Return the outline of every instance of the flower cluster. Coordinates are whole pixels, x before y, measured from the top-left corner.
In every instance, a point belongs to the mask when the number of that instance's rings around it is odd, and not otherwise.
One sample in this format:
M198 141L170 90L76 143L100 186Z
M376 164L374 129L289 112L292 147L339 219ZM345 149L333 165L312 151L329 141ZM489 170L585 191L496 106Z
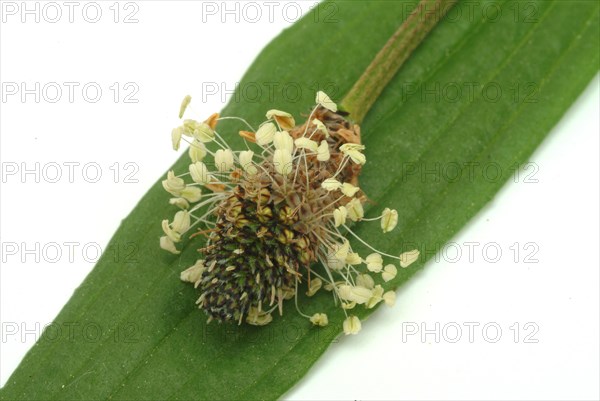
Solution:
M264 325L272 321L272 313L277 309L282 314L284 300L297 297L301 284L309 297L321 290L329 291L346 316L343 326L345 334L357 334L362 324L350 311L360 305L370 309L382 302L391 307L395 302L395 292L384 290L380 283L391 281L398 274L394 263L384 263L384 258L399 260L400 267L407 267L419 257L419 251L415 250L396 256L376 250L350 228L354 222L379 220L383 234L392 231L398 223L398 211L386 207L379 217L365 218L363 206L367 198L358 185L358 176L366 160L360 138L360 128L346 120L333 101L324 92L318 92L315 106L304 124L297 126L293 115L279 110L269 110L263 123L256 130L243 119L213 115L203 122L187 119L171 132L173 148L178 150L182 139L190 143L189 154L191 161L187 172L177 175L171 170L163 182L164 189L173 196L169 202L180 208L172 220L162 221L164 235L160 240L161 248L178 255L177 246L188 232L195 230L190 237L205 236L206 244L200 251L204 257L181 273L181 280L192 283L201 292L196 304L207 313L209 320L245 322L255 325ZM217 122L225 119L238 119L249 129L238 133L246 140L246 150L232 150L216 129ZM317 327L329 324L325 313L303 314L295 301L297 310ZM362 256L355 252L346 238L348 233L370 250L371 254ZM180 119L191 99L186 96L180 109ZM311 269L319 261L324 269Z

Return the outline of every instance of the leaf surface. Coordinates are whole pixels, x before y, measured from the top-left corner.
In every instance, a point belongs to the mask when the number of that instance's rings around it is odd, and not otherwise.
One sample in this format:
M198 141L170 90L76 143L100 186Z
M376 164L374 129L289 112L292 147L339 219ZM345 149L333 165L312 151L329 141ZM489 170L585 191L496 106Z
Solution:
M361 224L356 232L378 248L398 252L415 248L430 250L445 242L461 229L500 189L516 166L523 164L597 72L599 59L599 1L483 1L470 18L469 5L460 3L415 52L381 95L361 127L368 161L361 177L361 186L373 201L365 213L374 217L386 206L399 209L399 228L383 237L377 224ZM328 328L315 329L287 303L286 313L265 327L206 324L205 316L195 307L196 290L179 280L179 272L196 260L198 244L189 242L181 256L172 256L159 249L160 220L171 217L174 210L167 206L168 197L158 181L128 216L112 239L113 244L137 240L141 252L135 263L104 255L0 392L2 400L201 399L276 399L296 383L340 333L342 313L335 308L328 293L319 294L309 301L300 296L299 303L305 313L326 312L331 320ZM257 57L239 86L254 82L293 83L301 87L298 98L283 97L280 91L257 101L234 96L221 115L243 117L255 126L264 120L265 111L272 108L290 111L300 120L314 102L314 91L322 89L339 102L404 18L414 2L363 1L335 3L337 23L316 22L312 13L281 34ZM418 263L401 271L389 287L396 287L410 278L434 254L425 251ZM241 144L236 122L223 122L218 129L234 147ZM483 18L480 10L490 3L501 10L501 17ZM183 171L188 163L186 156L175 164L175 171ZM100 338L95 336L97 326L104 328ZM323 3L318 9L325 10L333 3Z

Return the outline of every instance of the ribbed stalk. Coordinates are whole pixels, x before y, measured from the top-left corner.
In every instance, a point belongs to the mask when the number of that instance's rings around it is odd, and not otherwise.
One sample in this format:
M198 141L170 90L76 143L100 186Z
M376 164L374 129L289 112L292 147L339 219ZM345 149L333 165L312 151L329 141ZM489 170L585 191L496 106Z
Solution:
M361 122L385 87L412 53L444 16L458 0L421 0L411 14L387 42L351 89L341 103L342 108L349 113L352 120L357 123Z

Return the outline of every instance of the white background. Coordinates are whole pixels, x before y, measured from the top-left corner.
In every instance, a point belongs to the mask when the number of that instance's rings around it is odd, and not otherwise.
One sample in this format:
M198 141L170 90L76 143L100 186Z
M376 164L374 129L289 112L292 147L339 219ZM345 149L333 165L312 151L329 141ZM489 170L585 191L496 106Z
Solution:
M264 15L255 24L244 20L241 5L238 24L230 14L222 25L220 12L202 22L202 2L138 1L129 6L120 2L117 24L111 2L99 2L103 14L98 23L87 23L82 16L83 1L75 10L73 23L68 23L68 9L61 5L62 20L54 24L30 14L24 24L18 15L5 15L0 31L0 81L22 83L78 82L72 104L64 85L62 99L51 104L43 94L38 104L30 94L23 103L18 94L1 100L1 156L4 175L15 166L33 168L38 161L49 177L56 175L51 163L62 165L62 179L55 183L18 174L3 176L1 199L1 243L26 243L31 250L39 242L40 250L49 243L77 242L72 263L64 246L59 262L50 263L55 255L49 247L36 264L34 255L3 255L1 271L1 316L2 328L0 384L4 384L46 323L50 323L93 266L95 248L105 246L121 221L151 185L178 156L170 149L170 129L179 123L175 116L183 94L194 95L191 111L200 118L221 109L227 99L215 94L201 102L203 82L214 82L233 89L252 60L269 41L295 20L296 5L307 11L315 2L297 2L283 13L284 2L275 6L271 22L265 4L259 6ZM599 81L597 76L530 160L537 166L536 183L510 182L486 209L453 239L454 247L429 264L425 270L400 290L395 308L382 308L365 322L360 335L340 339L285 398L294 399L599 399L599 214ZM82 97L82 86L96 82L104 92L95 104ZM503 251L499 261L492 263L494 253L482 254L482 245L493 243ZM71 184L64 163L77 162ZM470 261L468 242L480 243ZM99 165L102 176L96 184L88 182L94 175ZM111 86L117 81L120 91L116 104ZM17 324L20 332L7 336L6 329ZM138 103L124 101L133 88L140 89L131 99ZM462 337L453 344L457 326L462 328ZM133 11L137 23L122 22ZM467 324L475 324L471 343ZM492 342L498 326L502 331L496 343ZM87 163L95 163L83 174L82 167ZM524 263L533 249L533 263ZM513 243L520 248L516 263ZM47 18L54 18L54 10L47 9ZM423 329L433 330L422 339ZM463 255L455 260L457 248Z

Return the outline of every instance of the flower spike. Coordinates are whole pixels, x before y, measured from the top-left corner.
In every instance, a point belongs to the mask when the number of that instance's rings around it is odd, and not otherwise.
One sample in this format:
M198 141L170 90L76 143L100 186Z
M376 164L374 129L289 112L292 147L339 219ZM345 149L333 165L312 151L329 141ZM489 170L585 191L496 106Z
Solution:
M247 145L246 149L233 150L217 130L219 115L215 113L201 123L189 118L171 132L172 149L178 150L184 137L190 138L188 170L178 176L171 170L162 182L163 188L170 194L169 203L177 209L172 219L163 219L160 247L177 256L189 241L203 255L180 274L181 281L192 283L199 292L196 304L211 320L261 326L269 324L276 314L282 314L287 300L294 298L297 311L314 326L321 327L330 324L328 315L316 309L305 315L300 309L297 296L302 291L309 297L319 297L321 289L326 290L345 317L341 328L346 335L357 334L361 329L361 319L347 312L356 308L370 309L383 303L391 307L396 302L395 293L383 288L397 276L396 264L384 263L384 257L399 260L401 268L408 267L420 256L417 249L395 256L378 251L357 235L349 226L379 219L383 233L391 232L398 223L398 212L386 207L380 217L366 218L364 207L367 197L359 186L359 175L366 162L358 125L350 123L337 109L337 105L324 92L317 92L315 105L306 122L298 126L290 113L272 108L266 114L267 120L254 131L248 122L239 132ZM345 237L349 234L372 251L368 256L359 254ZM192 99L186 96L180 107L180 119Z

